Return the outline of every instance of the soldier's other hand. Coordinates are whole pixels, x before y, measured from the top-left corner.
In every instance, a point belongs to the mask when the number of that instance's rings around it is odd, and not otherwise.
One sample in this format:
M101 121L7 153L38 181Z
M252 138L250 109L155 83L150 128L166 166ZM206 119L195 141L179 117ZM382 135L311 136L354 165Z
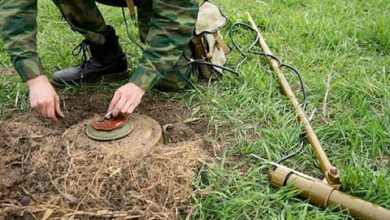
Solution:
M112 114L115 118L119 113L121 113L126 116L127 116L132 113L133 113L134 109L139 105L145 92L144 90L133 83L127 83L116 90L109 107L108 112L113 111Z
M49 82L46 76L42 75L27 81L29 88L30 94L29 92L30 104L31 108L36 111L42 116L51 120L54 122L58 122L58 117L65 117L60 108L60 101L59 97L52 86Z

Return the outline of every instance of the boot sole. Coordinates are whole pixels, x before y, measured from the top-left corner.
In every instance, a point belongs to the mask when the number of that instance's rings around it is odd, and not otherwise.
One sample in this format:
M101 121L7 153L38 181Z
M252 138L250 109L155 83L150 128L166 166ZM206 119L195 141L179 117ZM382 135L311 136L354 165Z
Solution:
M117 81L121 81L126 79L129 78L129 73L128 71L124 71L124 72L115 73L104 75L103 76L94 78L87 81L83 81L80 83L74 81L70 82L66 82L62 83L63 82L57 82L53 80L52 79L50 83L55 87L58 88L64 88L68 85L73 86L92 85L96 85L100 83L111 82Z

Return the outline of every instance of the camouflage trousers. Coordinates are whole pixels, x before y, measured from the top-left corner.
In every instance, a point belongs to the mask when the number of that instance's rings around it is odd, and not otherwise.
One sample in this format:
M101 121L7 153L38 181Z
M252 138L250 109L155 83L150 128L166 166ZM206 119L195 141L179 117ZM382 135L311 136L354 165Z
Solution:
M102 33L106 30L107 25L94 0L53 0L53 1L59 9L61 13L68 23L72 30L76 31L83 35L87 39L99 44L103 44L105 40ZM189 86L194 82L198 81L198 76L197 71L192 71L196 69L193 65L189 65L184 68L176 69L188 63L188 61L184 58L193 56L190 48L188 45L183 52L187 56L181 56L172 68L173 71L169 71L164 74L164 77L157 82L154 87L161 90L168 91L173 91L183 89ZM145 42L146 39L150 31L151 22L150 21L154 10L160 10L157 8L153 7L153 0L135 0L134 2L137 7L138 26L141 42ZM170 1L160 1L168 5Z

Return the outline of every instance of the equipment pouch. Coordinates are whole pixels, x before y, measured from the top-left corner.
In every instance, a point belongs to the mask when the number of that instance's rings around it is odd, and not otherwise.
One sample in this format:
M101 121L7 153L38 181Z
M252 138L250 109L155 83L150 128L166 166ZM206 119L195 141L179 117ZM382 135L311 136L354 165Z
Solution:
M200 7L198 15L198 19L195 28L195 32L190 42L190 45L192 52L193 59L209 63L220 66L224 66L231 49L225 42L219 30L226 25L227 19L217 6L206 0ZM218 68L218 67L205 64L198 64L198 69L200 77L204 79L217 79L221 77L222 69Z

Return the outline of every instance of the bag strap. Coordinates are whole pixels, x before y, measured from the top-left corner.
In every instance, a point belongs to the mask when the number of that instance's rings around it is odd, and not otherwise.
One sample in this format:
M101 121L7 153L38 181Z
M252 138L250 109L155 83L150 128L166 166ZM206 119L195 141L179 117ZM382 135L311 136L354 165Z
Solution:
M132 20L135 20L136 18L136 14L135 5L133 0L126 0L127 5L131 16Z

